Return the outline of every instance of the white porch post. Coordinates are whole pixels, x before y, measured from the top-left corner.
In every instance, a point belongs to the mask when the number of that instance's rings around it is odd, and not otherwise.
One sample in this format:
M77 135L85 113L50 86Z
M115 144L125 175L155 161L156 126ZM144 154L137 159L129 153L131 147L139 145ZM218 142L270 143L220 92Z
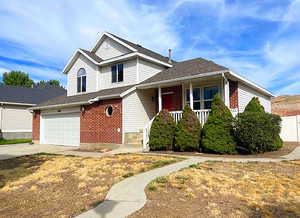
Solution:
M190 94L190 107L193 111L193 88L191 80L189 86L190 91L189 96Z
M158 90L158 104L159 108L157 109L159 109L159 113L162 109L162 100L161 87L159 87Z
M227 77L223 76L224 80L224 102L227 107L231 106L230 105L229 89L229 81L225 78Z

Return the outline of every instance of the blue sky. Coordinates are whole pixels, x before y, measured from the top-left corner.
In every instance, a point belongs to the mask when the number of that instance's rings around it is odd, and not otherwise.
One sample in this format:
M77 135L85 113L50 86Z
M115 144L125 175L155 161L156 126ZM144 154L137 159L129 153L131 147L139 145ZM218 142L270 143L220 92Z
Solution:
M11 70L20 70L30 74L35 81L53 79L57 79L66 85L66 76L61 73L64 66L76 48L91 49L103 31L107 31L119 35L144 46L166 55L169 47L173 49L173 57L178 60L200 57L212 60L219 64L226 66L268 89L277 95L282 94L300 94L300 0L164 0L115 0L110 1L100 0L81 1L77 0L51 0L46 1L34 0L0 0L0 77L5 72Z

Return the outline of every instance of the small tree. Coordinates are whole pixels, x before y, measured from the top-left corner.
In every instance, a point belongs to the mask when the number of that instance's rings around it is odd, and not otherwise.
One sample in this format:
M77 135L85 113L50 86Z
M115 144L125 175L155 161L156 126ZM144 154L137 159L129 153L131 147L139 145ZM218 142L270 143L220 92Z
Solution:
M196 115L191 109L188 104L187 106L186 104L183 111L182 118L179 122L176 127L175 136L175 150L178 151L197 151L199 150L199 146L201 133L201 125Z
M175 122L173 118L167 110L162 110L156 117L153 122L151 127L149 139L149 144L150 150L154 151L161 150L172 150L173 143L174 139L175 127L176 126Z
M245 149L250 153L254 154L269 151L276 151L282 147L282 141L279 135L281 128L281 120L280 116L272 114L265 113L257 98L253 98L249 103L246 108L244 112L238 115L235 124L235 132L237 140L239 145Z
M28 74L26 74L20 71L12 71L8 72L5 72L3 75L3 83L6 85L20 86L25 87L32 87L34 83L33 80L30 79Z
M212 109L211 113L208 118L208 119L204 125L202 135L202 140L201 147L204 152L210 152L223 154L226 153L231 154L236 152L235 150L236 144L233 132L233 117L229 109L225 105L218 95L215 95L212 102Z

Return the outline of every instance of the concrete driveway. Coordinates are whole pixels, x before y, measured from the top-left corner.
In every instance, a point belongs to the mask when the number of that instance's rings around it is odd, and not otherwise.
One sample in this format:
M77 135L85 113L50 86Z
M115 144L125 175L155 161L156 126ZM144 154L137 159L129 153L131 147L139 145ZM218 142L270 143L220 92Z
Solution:
M42 152L51 153L56 153L58 154L73 150L77 148L77 147L58 146L52 145L32 145L28 143L23 143L25 144L14 144L4 145L0 145L0 160L12 158L20 156L33 154Z

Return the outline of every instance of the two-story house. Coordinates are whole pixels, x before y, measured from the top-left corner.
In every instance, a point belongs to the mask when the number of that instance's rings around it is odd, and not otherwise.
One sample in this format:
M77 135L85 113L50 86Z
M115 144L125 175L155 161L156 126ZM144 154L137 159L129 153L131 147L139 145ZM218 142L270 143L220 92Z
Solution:
M33 139L36 143L78 146L85 148L116 144L143 144L146 150L149 131L153 118L161 109L168 109L176 121L180 120L183 106L188 103L196 113L203 125L206 120L211 107L212 96L216 94L221 96L227 106L235 113L243 111L245 107L252 97L257 96L267 112L271 112L271 93L265 89L248 80L227 68L205 59L199 58L177 62L171 59L169 50L169 57L164 56L112 34L105 32L91 51L78 49L64 68L63 73L67 75L67 95L57 97L33 107Z

